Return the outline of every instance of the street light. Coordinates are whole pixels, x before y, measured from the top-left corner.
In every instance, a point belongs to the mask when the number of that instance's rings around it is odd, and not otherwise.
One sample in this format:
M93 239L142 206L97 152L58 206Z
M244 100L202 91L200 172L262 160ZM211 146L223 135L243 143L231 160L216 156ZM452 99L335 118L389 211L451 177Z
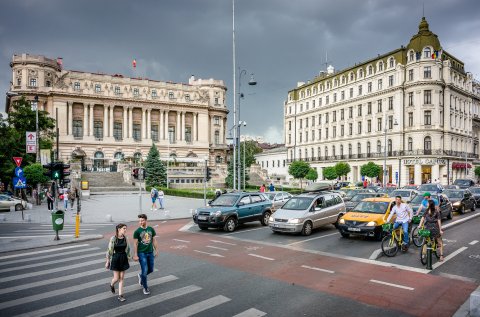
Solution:
M387 167L386 169L387 153L387 130L388 132L387 125L387 116L385 112L385 128L384 130L385 134L384 153L384 159L383 174L384 172L383 179L383 187L386 188L386 177L388 174ZM394 126L398 126L398 125L396 118L393 124Z
M243 189L245 192L246 184L246 175L245 177L246 172L245 168L246 168L245 158L246 146L245 139L244 137L243 152ZM239 124L240 127L243 123L244 128L248 124L244 121L240 121ZM240 174L239 177L240 179Z

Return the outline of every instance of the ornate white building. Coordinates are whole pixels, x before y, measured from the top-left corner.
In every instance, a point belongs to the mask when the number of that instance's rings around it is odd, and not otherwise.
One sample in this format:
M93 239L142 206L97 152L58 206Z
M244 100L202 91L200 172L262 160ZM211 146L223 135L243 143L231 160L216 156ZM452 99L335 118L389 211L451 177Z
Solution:
M79 160L84 169L102 170L109 169L128 158L133 162L145 159L152 144L156 144L163 159L170 157L180 162L204 160L206 157L210 166L221 166L225 163L228 149L225 137L227 115L228 111L225 102L227 89L222 80L190 78L188 84L156 81L143 78L128 78L121 75L110 75L62 69L62 61L36 55L22 54L13 56L11 63L12 73L12 81L10 91L26 97L32 101L36 95L39 99L39 109L48 111L53 118L58 118L59 138L59 158L64 161ZM182 177L170 178L172 182L184 183ZM204 173L199 173L199 178L188 182L201 182ZM190 168L197 163L187 164ZM12 97L12 102L20 97Z
M438 180L442 183L450 183L456 178L473 177L472 163L477 163L480 125L480 85L464 67L464 62L443 50L436 35L430 31L427 21L422 17L418 31L407 45L338 72L331 65L326 72L306 83L301 83L289 92L284 107L285 142L287 149L288 163L298 159L308 161L319 171L319 178L323 179L322 169L341 161L347 161L353 169L346 179L352 181L361 181L360 167L370 161L382 166L386 165L387 182L401 185Z

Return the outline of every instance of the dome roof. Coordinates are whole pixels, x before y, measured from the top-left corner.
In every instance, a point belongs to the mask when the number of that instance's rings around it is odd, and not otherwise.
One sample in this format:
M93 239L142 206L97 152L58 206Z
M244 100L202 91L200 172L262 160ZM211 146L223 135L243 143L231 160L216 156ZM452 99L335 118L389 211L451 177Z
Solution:
M441 46L439 41L437 35L430 31L428 23L423 16L419 25L419 29L418 33L413 36L408 44L407 49L412 49L417 52L422 51L425 46L432 46L434 50L440 50Z

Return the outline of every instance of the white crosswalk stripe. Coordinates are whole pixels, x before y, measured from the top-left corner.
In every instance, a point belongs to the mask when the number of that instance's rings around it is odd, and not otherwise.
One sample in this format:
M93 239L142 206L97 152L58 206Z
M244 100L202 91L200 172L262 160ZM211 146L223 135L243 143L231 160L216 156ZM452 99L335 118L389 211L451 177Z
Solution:
M122 291L128 301L120 304L116 300L118 288L115 295L110 292L109 287L113 272L104 268L105 252L84 243L81 247L73 248L66 247L47 249L43 252L28 252L0 259L0 315L5 316L30 316L65 315L116 316L132 314L154 305L161 312L156 315L181 317L192 316L209 310L221 305L232 305L232 299L220 294L212 294L211 291L201 293L202 287L195 285L189 285L174 275L159 276L157 268L148 278L148 283L152 293L149 297L144 295L140 286L136 283L139 270L139 262L130 261L130 270L125 272L125 285ZM249 317L266 315L267 314L254 308L244 307L244 311L239 310L237 316ZM18 270L27 270L26 274L17 274ZM172 301L172 304L160 304ZM40 266L48 266L47 270ZM49 274L56 274L50 278Z

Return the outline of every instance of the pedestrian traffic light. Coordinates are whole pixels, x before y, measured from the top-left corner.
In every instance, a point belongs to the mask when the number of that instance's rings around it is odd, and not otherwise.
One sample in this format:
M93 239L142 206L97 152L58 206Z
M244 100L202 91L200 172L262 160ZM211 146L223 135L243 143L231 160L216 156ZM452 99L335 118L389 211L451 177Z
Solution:
M52 162L50 163L42 166L48 171L44 171L44 176L46 176L53 180L56 180L61 179L61 168L60 164L62 163L54 162Z
M211 169L208 167L206 167L206 176L205 174L206 181L209 181L211 178Z

